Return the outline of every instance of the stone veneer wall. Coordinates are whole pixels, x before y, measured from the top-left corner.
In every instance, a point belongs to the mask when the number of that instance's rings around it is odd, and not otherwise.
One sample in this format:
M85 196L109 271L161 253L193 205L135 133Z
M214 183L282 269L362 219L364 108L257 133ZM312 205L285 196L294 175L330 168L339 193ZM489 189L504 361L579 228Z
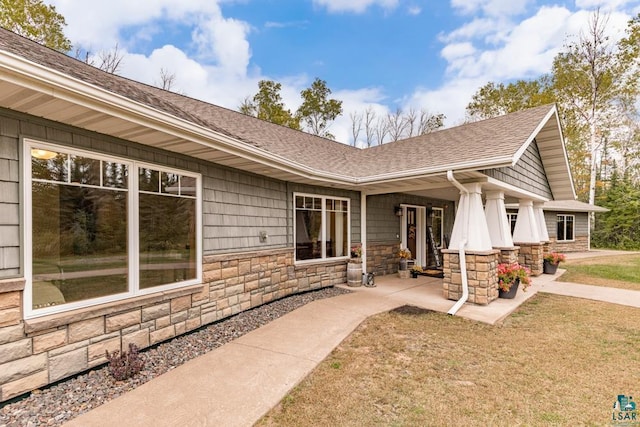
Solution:
M558 242L555 237L550 237L550 241L548 244L548 252L576 252L587 251L589 250L588 237L586 236L576 236L574 241L562 241Z
M543 272L543 266L545 243L516 243L520 248L518 259L519 263L529 268L531 271L532 276L540 276Z
M294 266L292 250L288 249L241 254L229 254L204 257L203 284L193 286L28 320L22 318L23 279L11 279L0 281L0 402L102 364L106 362L105 351L126 350L130 342L142 348L161 342L248 309L291 294L346 283L347 261Z
M497 268L501 255L501 250L492 250L490 251L466 251L466 259L467 275L469 294L468 301L476 304L485 305L498 298L498 287ZM443 283L443 296L448 299L453 300L459 300L462 296L462 279L461 275L459 254L457 250L442 250L443 256L443 270L444 274Z
M395 274L398 270L399 262L398 252L400 246L398 242L383 243L369 243L367 246L367 272L373 272L377 275Z
M508 264L513 264L518 262L519 252L519 247L515 247L505 248L494 248L500 250L500 258L498 262Z

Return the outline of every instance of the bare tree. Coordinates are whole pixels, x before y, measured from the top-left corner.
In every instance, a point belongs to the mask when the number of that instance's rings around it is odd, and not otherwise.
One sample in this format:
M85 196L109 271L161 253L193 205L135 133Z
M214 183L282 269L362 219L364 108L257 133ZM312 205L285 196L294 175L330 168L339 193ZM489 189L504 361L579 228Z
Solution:
M101 51L98 55L98 60L99 62L97 66L100 69L106 72L113 74L117 74L122 63L124 55L119 49L118 43L116 43L113 49L105 50Z
M445 115L441 113L439 114L432 114L425 110L421 110L419 124L417 130L417 135L421 135L432 132L444 126Z
M74 55L75 58L87 64L98 68L108 73L117 74L124 58L124 54L119 49L118 43L111 49L102 51L96 55L92 55L90 50L85 50L81 48L75 48Z
M363 115L360 113L351 112L350 115L351 123L351 127L353 142L353 146L357 146L357 140L362 129Z
M159 84L155 82L155 85L167 91L171 91L175 85L176 81L176 74L171 72L163 67L161 67L160 72L160 80Z
M386 134L389 136L391 141L396 141L401 139L405 136L405 132L407 128L407 124L406 117L401 109L398 107L394 113L389 113L386 118Z
M389 133L389 129L388 120L384 117L379 117L376 123L375 130L375 135L378 145L384 144L386 138Z
M416 129L417 113L416 111L412 106L405 115L406 129L406 130L408 137L411 137L416 135Z
M364 119L366 143L366 147L371 147L374 141L375 135L375 124L376 114L372 107L368 107L365 111L364 115Z

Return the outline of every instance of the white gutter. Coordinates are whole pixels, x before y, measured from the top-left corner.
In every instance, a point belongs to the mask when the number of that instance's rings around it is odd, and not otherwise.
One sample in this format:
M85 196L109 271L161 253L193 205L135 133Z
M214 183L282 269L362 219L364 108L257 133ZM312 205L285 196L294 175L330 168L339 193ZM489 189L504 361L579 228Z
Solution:
M447 179L458 188L461 192L466 194L465 202L465 206L460 206L459 209L461 208L466 210L466 214L464 216L465 221L463 224L463 235L459 245L459 262L463 292L461 297L448 312L449 315L455 315L459 309L467 300L469 295L467 275L465 247L466 247L468 238L468 226L469 204L469 191L455 179L452 170L447 170Z

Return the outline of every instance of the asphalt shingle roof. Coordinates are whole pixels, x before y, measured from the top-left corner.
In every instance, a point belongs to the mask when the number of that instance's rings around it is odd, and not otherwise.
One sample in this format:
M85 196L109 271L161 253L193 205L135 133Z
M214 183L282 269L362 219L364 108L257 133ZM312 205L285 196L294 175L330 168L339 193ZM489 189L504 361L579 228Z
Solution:
M358 177L422 169L437 170L455 169L459 165L472 161L490 164L492 159L502 156L513 156L531 135L552 107L548 105L486 120L455 127L412 138L365 149L360 149L261 120L218 106L131 80L117 75L107 73L66 55L47 48L11 32L0 28L0 49L15 54L33 62L192 123L223 134L262 150L314 169L347 176Z

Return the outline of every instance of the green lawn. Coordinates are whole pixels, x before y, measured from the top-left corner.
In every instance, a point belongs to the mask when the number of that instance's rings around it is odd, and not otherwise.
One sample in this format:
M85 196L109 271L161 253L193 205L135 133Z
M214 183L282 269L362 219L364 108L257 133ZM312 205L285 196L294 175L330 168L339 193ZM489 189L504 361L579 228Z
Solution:
M566 282L570 282L634 290L640 290L640 254L631 254L627 255L613 256L570 260L560 264L560 268L568 270L557 280Z

